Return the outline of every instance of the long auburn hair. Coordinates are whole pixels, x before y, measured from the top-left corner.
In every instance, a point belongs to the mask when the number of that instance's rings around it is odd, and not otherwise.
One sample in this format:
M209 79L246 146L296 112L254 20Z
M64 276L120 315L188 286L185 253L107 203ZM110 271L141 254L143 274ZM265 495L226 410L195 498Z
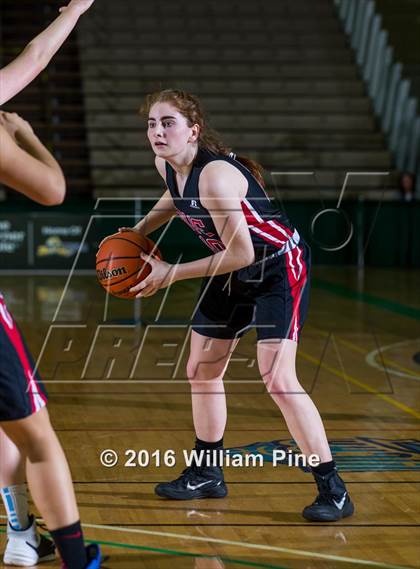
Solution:
M169 103L175 107L187 120L189 127L197 124L200 129L198 143L200 147L219 155L230 155L231 149L225 145L218 133L208 125L202 105L198 97L182 90L174 89L168 89L155 92L146 96L145 100L140 110L140 115L148 116L152 106L157 103ZM237 160L246 167L263 187L265 186L262 166L255 161L247 157L241 156L235 156Z

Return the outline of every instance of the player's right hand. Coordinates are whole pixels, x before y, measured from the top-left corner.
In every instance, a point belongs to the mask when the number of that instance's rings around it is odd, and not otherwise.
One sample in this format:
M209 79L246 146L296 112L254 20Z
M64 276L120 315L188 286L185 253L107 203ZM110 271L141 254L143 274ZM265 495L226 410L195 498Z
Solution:
M71 0L69 4L66 6L60 8L59 11L61 13L65 12L67 10L72 10L76 11L80 15L81 15L85 12L91 7L95 0Z

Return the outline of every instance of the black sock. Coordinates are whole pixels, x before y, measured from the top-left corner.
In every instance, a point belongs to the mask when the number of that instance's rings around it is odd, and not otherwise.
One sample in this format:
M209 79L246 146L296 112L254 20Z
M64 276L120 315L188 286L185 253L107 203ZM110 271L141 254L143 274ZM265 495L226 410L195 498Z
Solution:
M83 538L83 534L80 522L79 521L69 526L52 531L49 531L56 545L62 559L65 569L85 569L88 562Z
M325 476L334 470L335 470L336 466L335 462L333 459L332 461L321 463L317 466L311 468L312 472L313 472L321 476Z
M223 447L223 438L218 441L214 442L209 442L203 441L197 438L196 437L195 448L197 450L215 450L222 449Z
M223 451L223 438L218 441L214 442L207 442L196 438L195 446L195 450L200 454L204 454L204 458L200 465L201 466L206 467L223 466L220 463L221 460L220 455Z

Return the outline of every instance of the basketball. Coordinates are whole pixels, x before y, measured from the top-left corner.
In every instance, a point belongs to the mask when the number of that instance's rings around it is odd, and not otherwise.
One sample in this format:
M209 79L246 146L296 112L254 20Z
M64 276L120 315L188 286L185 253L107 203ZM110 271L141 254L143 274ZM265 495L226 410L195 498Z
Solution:
M130 293L130 288L148 276L151 270L150 265L139 256L141 252L148 254L153 252L153 256L162 259L161 255L154 242L148 238L139 234L134 231L124 231L112 235L106 238L99 247L96 259L96 273L100 284L107 292L119 298L134 298L137 293Z

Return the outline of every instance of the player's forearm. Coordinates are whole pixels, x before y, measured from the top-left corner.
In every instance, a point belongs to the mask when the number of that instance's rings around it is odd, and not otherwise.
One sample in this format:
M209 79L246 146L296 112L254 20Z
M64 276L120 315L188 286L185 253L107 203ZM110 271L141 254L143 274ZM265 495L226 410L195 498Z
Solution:
M155 211L151 210L140 222L135 225L133 229L144 235L147 235L152 233L158 229L167 222L174 216L174 212L166 210Z
M20 57L27 57L34 61L39 62L43 69L59 49L72 31L81 15L79 10L68 8L59 16L42 32L31 41L25 48Z
M229 251L225 250L205 258L190 262L178 264L174 265L173 271L174 281L194 278L220 275L234 271L249 265L254 261L254 257L242 252Z
M51 59L62 45L75 26L80 16L80 12L74 9L67 9L49 26L29 43L19 55L18 57L0 71L0 104L3 104L27 86L47 65Z
M138 223L137 223L133 229L144 235L152 233L168 222L176 213L176 210L174 206L173 201L168 191L166 191L148 214Z

